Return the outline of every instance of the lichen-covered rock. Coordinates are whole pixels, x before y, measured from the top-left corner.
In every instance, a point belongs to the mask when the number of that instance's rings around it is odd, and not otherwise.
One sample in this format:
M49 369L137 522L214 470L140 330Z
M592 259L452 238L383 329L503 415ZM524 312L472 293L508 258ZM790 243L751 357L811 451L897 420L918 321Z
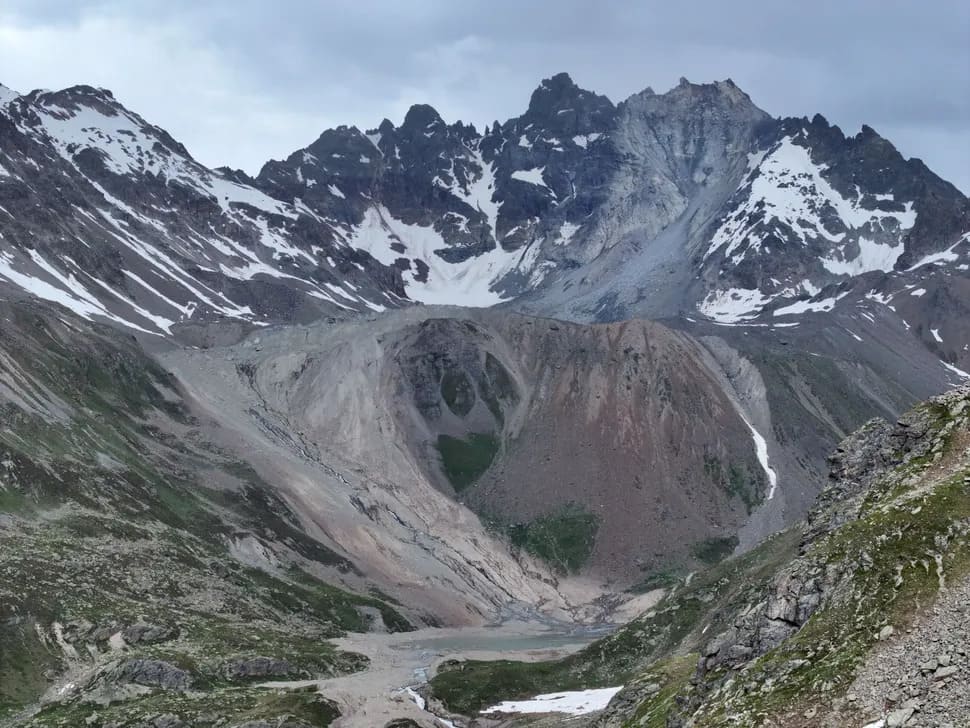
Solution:
M175 626L150 624L139 622L122 630L122 637L128 645L149 645L169 641L175 639L179 636L179 628Z
M106 675L110 681L117 683L129 683L149 687L155 687L167 690L187 690L193 685L193 678L191 673L167 662L159 660L140 658L133 658L122 662Z
M253 678L272 678L289 677L302 675L306 672L288 660L262 656L257 657L239 658L228 661L222 667L222 672L229 680L243 680Z

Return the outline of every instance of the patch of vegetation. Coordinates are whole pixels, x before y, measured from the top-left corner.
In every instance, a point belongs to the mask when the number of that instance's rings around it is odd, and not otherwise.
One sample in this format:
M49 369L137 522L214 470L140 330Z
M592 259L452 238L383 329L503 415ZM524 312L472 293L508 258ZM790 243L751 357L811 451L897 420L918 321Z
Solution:
M53 654L46 646L42 644L29 619L24 619L18 622L8 623L0 626L0 718L7 712L12 713L42 694L48 685L48 671L55 670L60 667L59 655Z
M849 598L836 601L815 612L798 633L745 669L745 683L762 682L782 673L785 680L773 680L772 690L735 693L723 707L753 715L773 715L794 705L804 706L829 700L849 687L861 662L876 641L876 635L883 624L905 625L920 606L931 603L940 588L940 571L950 580L958 580L970 573L970 543L954 529L970 518L970 493L962 481L970 473L967 469L906 505L891 505L885 502L861 519L847 524L815 545L810 556L834 567L857 562L861 553L866 555L866 567L850 571ZM722 719L718 710L698 725L720 725ZM950 544L942 552L940 544Z
M24 494L12 488L6 490L0 482L0 513L16 513L24 511L29 508L29 502Z
M730 462L727 466L717 457L710 455L704 455L704 469L711 481L728 493L730 496L739 498L744 504L749 513L761 502L764 496L766 484L765 476L762 470L758 469L752 474L743 463Z
M445 435L438 435L437 447L441 457L443 470L457 493L473 484L490 466L499 449L499 440L493 433L471 433L466 440Z
M670 712L675 707L678 694L686 687L695 671L698 658L697 654L688 654L659 662L652 665L638 677L635 686L647 693L647 697L639 704L632 718L624 724L624 728L667 728L667 719ZM642 690L647 686L651 686L650 690Z
M233 725L255 721L265 721L275 725L287 717L302 721L317 728L326 728L341 715L335 703L314 692L298 691L277 691L255 688L234 688L192 693L156 692L133 701L114 703L105 706L86 704L54 704L45 708L25 725L31 728L72 728L85 725L99 726L109 724L121 725L148 724L149 720L159 715L175 715L190 725L209 725L215 715L223 720L216 724Z
M578 505L572 504L565 507L561 512L537 518L525 524L518 524L507 527L508 536L514 545L545 561L561 572L566 573L575 573L583 567L593 550L599 525L598 518Z
M409 621L382 599L350 593L321 581L304 572L296 572L297 582L306 591L311 608L340 616L338 626L345 631L364 632L368 630L367 621L356 608L361 607L373 607L379 611L384 622L390 632L408 632L416 629Z
M577 675L563 669L561 664L556 662L541 662L529 663L502 660L491 662L472 661L462 662L447 662L441 665L432 682L434 695L442 700L450 711L471 716L486 708L503 700L526 698L539 694L560 690L575 690L607 686L603 680L588 682L586 677Z
M723 560L732 554L739 542L737 536L733 535L726 537L712 537L693 544L691 551L694 557L706 564L711 565Z
M670 588L680 583L685 575L683 571L679 569L663 569L649 573L642 579L629 588L628 591L637 594L643 594L658 589L665 588Z

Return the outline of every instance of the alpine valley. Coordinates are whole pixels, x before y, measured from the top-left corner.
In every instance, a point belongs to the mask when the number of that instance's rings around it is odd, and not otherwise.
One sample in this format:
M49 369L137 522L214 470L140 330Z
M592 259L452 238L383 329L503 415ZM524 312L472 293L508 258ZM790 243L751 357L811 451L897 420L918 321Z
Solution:
M523 115L479 129L415 104L399 124L335 128L256 174L199 164L182 144L101 89L85 86L20 94L0 86L0 727L243 728L498 726L967 726L970 709L970 198L867 126L851 137L822 118L772 118L730 80L643 91L617 104L560 74L540 82Z

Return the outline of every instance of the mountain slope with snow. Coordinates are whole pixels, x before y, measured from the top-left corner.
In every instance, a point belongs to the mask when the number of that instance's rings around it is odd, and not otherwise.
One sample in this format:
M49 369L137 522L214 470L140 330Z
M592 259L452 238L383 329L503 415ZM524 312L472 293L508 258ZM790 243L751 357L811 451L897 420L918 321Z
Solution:
M299 205L275 200L232 171L206 169L164 131L124 108L106 91L84 86L60 92L37 92L8 99L0 114L0 278L40 297L60 302L83 316L107 319L144 333L168 336L179 322L226 317L259 324L291 318L310 318L341 310L379 310L396 302L394 290L402 292L394 274L365 254L338 244L325 220L300 212Z
M970 200L915 160L907 160L870 128L851 138L822 119L771 119L730 81L698 85L684 81L664 95L648 89L616 105L559 75L541 82L523 115L484 130L459 122L447 124L430 105L414 105L399 127L386 120L371 132L340 126L281 161L268 162L256 178L226 169L208 170L166 133L120 105L107 91L85 87L18 95L4 88L0 115L0 279L89 316L105 318L143 332L165 335L193 323L227 318L254 325L419 303L489 306L506 302L521 310L577 320L620 320L631 316L704 318L726 325L790 325L876 294L884 303L911 289L961 291L970 263ZM933 294L904 305L923 345L948 344L941 356L952 366L970 368L969 355L951 341L961 328Z

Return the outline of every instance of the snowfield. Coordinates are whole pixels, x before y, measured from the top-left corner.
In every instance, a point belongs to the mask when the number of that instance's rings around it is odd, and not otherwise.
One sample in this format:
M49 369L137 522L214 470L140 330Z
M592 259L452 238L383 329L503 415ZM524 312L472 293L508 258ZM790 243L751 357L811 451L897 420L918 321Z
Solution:
M502 713L563 713L571 715L583 715L604 709L610 701L623 687L618 687L554 693L539 695L531 699L518 701L506 701L481 711L481 714Z

